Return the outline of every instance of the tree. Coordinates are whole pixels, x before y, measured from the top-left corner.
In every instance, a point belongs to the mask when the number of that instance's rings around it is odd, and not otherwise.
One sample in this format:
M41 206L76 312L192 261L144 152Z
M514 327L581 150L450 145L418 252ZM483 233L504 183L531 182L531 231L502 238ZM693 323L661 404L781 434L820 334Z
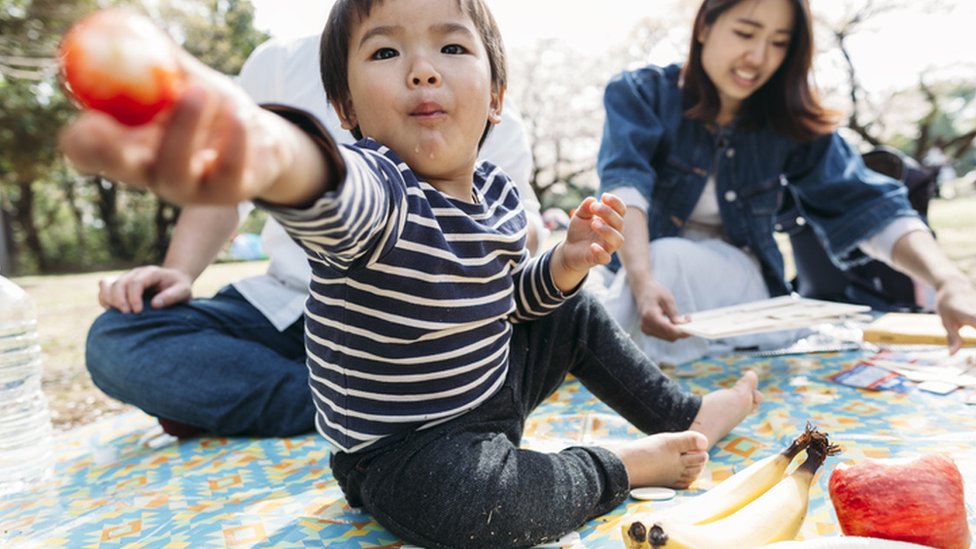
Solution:
M577 205L582 198L593 193L598 186L595 165L603 128L603 91L607 81L625 68L646 64L648 55L667 34L664 20L649 19L639 22L618 47L597 56L583 54L573 47L550 40L540 41L531 48L511 57L511 78L514 87L509 93L514 97L525 122L532 150L534 166L529 182L544 207L557 207L567 210Z
M254 48L269 37L253 28L254 10L249 0L212 0L205 2L194 2L183 0L169 0L158 5L146 2L148 6L157 6L156 21L164 28L190 53L209 66L225 74L233 75L238 73L244 61ZM140 263L161 261L168 246L170 233L179 213L179 208L148 193L142 193L154 206L150 223L144 225L152 236L147 246L140 246L144 242L133 242L122 235L120 223L118 199L128 197L131 201L133 190L96 177L93 182L98 188L99 208L106 224L110 247L115 250L114 257Z
M134 190L97 177L76 177L66 170L56 146L55 134L74 112L74 106L62 91L58 79L55 53L58 41L70 23L105 3L94 0L59 1L49 0L0 0L0 229L4 229L0 251L8 250L14 262L0 254L0 261L15 264L17 271L49 271L158 261L162 257L178 210L149 193ZM183 0L145 1L146 11L192 53L219 71L235 75L254 47L268 37L253 28L253 8L248 0L215 0L203 3ZM128 4L140 7L135 1L115 1L113 5ZM3 271L13 270L8 263Z
M828 48L835 47L840 53L845 74L849 106L846 127L872 147L885 143L894 145L921 163L932 147L938 147L951 163L958 163L960 168L972 167L973 144L976 139L976 87L971 78L950 76L938 67L931 67L919 75L917 87L872 95L863 85L859 76L857 60L850 47L852 39L859 34L883 27L886 17L908 9L917 10L921 16L947 9L942 3L930 1L922 3L903 1L848 0L845 9L834 12L832 20L822 16L819 20L832 38Z
M60 161L54 138L58 129L68 118L71 107L57 85L54 53L58 39L70 22L93 6L93 2L64 3L54 0L15 0L5 2L0 11L0 205L4 218L17 237L4 236L5 242L9 243L14 266L18 265L20 243L28 249L37 268L44 269L50 265L50 256L44 253L40 228L47 223L36 218L36 194L39 184Z

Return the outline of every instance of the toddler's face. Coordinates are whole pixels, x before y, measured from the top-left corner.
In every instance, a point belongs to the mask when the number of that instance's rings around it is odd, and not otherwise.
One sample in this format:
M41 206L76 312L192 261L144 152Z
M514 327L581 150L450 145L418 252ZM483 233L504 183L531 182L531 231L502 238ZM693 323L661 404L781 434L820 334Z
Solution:
M413 170L431 182L460 176L469 178L477 153L477 144L489 119L497 123L501 108L501 96L493 94L489 62L486 51L472 20L459 9L456 0L388 0L375 6L368 17L357 26L350 39L348 74L351 107L345 114L345 124L352 127L358 124L364 136L371 137L395 151Z

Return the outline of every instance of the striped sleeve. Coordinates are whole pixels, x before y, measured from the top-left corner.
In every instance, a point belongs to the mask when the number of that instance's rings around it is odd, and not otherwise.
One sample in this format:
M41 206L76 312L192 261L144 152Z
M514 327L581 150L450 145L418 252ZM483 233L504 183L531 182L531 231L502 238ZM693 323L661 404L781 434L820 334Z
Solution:
M516 310L512 317L512 321L519 322L540 318L549 314L571 295L565 294L558 289L551 274L551 263L554 247L537 256L522 262L521 268L514 272Z
M384 157L371 151L342 147L338 148L346 168L346 177L335 191L327 192L310 206L298 209L262 204L286 229L291 236L307 251L313 261L318 261L340 270L348 269L355 263L369 256L391 226L402 226L406 214L405 193L397 167Z

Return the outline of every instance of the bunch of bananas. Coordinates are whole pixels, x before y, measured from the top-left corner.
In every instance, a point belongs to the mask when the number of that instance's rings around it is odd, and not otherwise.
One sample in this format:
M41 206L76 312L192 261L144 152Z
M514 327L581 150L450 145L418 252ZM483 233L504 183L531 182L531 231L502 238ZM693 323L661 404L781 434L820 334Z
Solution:
M623 524L623 537L626 549L700 549L727 548L746 549L757 548L778 541L795 539L807 512L810 485L816 472L828 456L839 452L839 448L829 442L827 435L808 425L803 433L781 452L754 463L703 494L664 511L652 513ZM785 476L788 465L801 450L806 450L807 458L792 474Z

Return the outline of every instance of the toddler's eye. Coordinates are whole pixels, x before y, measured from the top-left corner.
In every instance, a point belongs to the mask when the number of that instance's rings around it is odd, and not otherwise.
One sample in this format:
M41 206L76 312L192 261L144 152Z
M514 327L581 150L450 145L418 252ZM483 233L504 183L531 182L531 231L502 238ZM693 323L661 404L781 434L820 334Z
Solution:
M463 46L456 44L450 44L445 46L441 48L442 53L455 55L464 54L467 50Z
M397 56L398 54L397 50L390 48L380 48L375 52L371 55L370 59L379 60L389 59Z

